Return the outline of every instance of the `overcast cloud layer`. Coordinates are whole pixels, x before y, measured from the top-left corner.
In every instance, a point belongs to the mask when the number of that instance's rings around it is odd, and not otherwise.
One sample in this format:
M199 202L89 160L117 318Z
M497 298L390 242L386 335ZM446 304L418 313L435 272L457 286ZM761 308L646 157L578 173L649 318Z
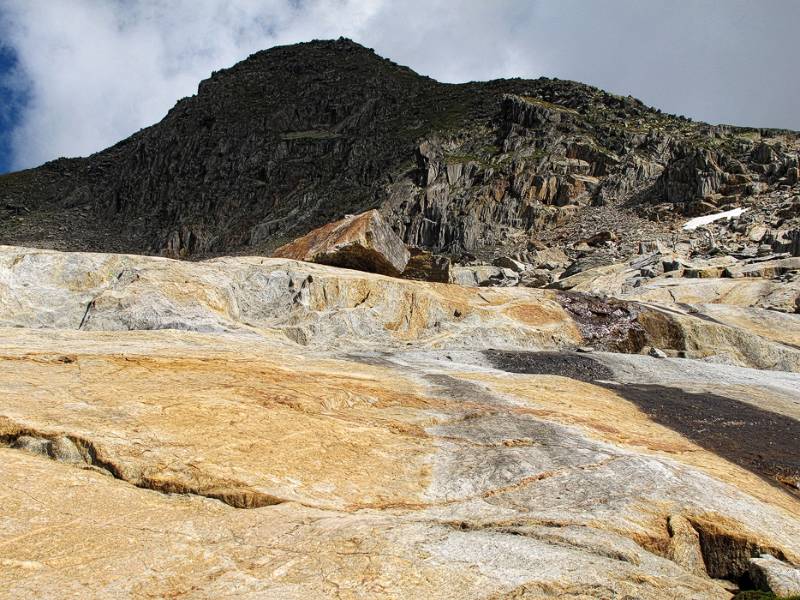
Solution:
M254 51L275 45L345 35L423 74L451 82L516 76L533 78L544 75L583 81L620 94L631 94L662 109L706 121L800 129L800 80L796 73L796 38L800 25L800 2L791 0L479 0L93 0L0 0L0 42L15 51L19 64L4 82L23 93L26 101L10 134L14 168L29 167L56 157L86 155L106 147L161 119L179 98L196 93L197 84L213 70L232 65Z

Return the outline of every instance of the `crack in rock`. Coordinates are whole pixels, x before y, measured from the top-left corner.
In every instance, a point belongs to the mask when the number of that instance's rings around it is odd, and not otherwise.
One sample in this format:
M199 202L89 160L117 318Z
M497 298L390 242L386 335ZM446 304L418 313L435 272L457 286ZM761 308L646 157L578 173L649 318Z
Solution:
M171 480L163 480L153 476L141 476L134 478L125 475L122 469L106 458L102 458L105 454L91 441L79 436L60 433L47 433L13 425L0 435L0 445L40 455L58 461L95 470L140 488L167 494L191 495L218 500L234 508L250 509L277 505L288 501L270 494L244 489L221 487L201 488Z

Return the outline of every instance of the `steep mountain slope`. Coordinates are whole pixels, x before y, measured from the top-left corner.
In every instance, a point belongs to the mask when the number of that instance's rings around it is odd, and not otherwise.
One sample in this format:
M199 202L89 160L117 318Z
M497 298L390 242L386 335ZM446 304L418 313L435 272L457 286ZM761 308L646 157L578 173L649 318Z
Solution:
M343 215L379 207L407 243L454 255L495 253L498 248L524 250L530 238L590 234L605 227L636 232L638 240L665 230L673 214L700 214L734 202L760 205L765 193L797 184L798 136L791 132L714 127L659 112L632 98L619 97L582 84L547 78L444 85L382 58L352 41L341 39L274 48L256 54L200 83L197 95L180 101L161 122L89 158L54 161L35 169L0 177L0 242L63 248L158 253L174 256L197 256L236 252L268 252L284 242Z

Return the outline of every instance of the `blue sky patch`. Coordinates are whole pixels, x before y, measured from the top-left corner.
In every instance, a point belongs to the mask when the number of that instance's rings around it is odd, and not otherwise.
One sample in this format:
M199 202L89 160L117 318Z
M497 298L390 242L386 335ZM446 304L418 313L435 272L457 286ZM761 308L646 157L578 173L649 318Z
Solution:
M20 113L27 99L24 91L19 88L19 80L14 73L18 65L16 55L12 49L5 46L0 46L0 173L5 173L11 170L13 158L11 144L11 132L20 119Z

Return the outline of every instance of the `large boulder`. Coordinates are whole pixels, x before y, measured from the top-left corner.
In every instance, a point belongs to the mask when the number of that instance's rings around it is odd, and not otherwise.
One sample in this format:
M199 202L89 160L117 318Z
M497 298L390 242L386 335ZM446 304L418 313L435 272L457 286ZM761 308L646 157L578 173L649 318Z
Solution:
M410 258L410 253L401 240L375 209L361 214L347 217L319 228L277 249L272 256L324 264L393 276L399 276L404 270Z
M511 257L507 256L502 256L493 260L493 265L501 268L508 269L517 273L520 273L526 270L527 266L523 263Z
M587 270L612 264L612 260L606 256L596 254L579 258L571 263L563 273L562 278L566 278L576 274Z

